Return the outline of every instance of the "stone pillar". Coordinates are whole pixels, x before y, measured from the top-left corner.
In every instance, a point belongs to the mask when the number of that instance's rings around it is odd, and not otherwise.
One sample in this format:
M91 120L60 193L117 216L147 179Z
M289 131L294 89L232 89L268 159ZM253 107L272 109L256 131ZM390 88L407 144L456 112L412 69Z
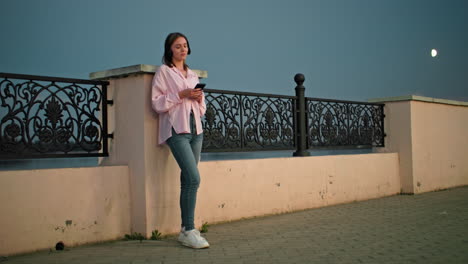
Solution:
M390 101L384 101L385 105L384 110L385 116L384 123L384 127L386 135L385 140L385 148L376 148L376 152L395 152L399 153L399 173L400 177L401 193L414 193L413 178L412 148L411 131L411 111L409 101L398 101L394 102ZM379 101L380 104L383 101Z
M384 148L376 148L377 152L399 152L401 192L405 193L414 194L460 186L468 184L468 134L468 103L457 101L417 96L405 96L370 100L374 102L385 102L385 130L386 135Z

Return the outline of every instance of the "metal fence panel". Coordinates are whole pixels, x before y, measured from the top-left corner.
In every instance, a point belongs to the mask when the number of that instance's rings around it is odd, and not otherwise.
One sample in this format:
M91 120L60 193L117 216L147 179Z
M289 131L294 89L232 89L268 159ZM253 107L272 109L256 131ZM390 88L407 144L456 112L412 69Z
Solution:
M0 158L4 159L27 158L72 157L108 156L107 141L108 137L107 128L107 106L106 91L108 82L26 75L0 73L0 139Z
M309 148L330 147L380 147L384 146L384 135L383 126L384 117L383 110L383 104L376 104L346 101L307 98L307 114L308 132L307 130Z
M205 152L274 150L294 149L294 130L293 111L294 97L264 94L235 92L231 92L218 90L205 89L205 97L207 108L205 118L203 122L204 134L204 140L203 149Z

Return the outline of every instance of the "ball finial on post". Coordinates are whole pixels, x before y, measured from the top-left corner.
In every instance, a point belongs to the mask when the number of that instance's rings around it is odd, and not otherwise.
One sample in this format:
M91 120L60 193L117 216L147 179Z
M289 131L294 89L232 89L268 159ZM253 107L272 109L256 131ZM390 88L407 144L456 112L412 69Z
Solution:
M298 86L302 86L305 80L305 76L303 74L299 73L298 73L294 76L294 80Z

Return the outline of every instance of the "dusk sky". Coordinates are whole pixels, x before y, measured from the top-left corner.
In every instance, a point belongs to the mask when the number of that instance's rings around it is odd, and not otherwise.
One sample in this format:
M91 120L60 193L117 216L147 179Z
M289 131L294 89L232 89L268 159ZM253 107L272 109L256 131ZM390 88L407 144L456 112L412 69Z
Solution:
M186 1L126 0L0 0L0 25L1 29L0 54L0 72L88 79L89 73L137 64L161 65L164 39L169 32L183 32L189 39L193 51L187 62L192 69L208 70L207 88L293 95L295 84L292 77L299 72L305 75L306 96L361 101L374 98L414 94L431 97L468 101L468 0L275 0L241 0L231 1L209 0ZM437 57L431 57L431 49L438 49Z

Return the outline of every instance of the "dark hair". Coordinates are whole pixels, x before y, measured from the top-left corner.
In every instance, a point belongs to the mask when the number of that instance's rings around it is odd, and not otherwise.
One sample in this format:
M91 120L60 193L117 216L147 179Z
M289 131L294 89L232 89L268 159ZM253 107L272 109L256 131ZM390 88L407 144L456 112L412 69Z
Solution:
M188 53L186 54L191 54L191 51L189 42L187 38L184 34L177 32L173 32L175 33L170 33L166 38L164 48L164 54L162 60L162 62L166 65L170 67L174 66L172 61L173 55L171 48L172 45L177 38L182 37L186 40L188 49ZM184 63L184 69L187 69L188 65Z

